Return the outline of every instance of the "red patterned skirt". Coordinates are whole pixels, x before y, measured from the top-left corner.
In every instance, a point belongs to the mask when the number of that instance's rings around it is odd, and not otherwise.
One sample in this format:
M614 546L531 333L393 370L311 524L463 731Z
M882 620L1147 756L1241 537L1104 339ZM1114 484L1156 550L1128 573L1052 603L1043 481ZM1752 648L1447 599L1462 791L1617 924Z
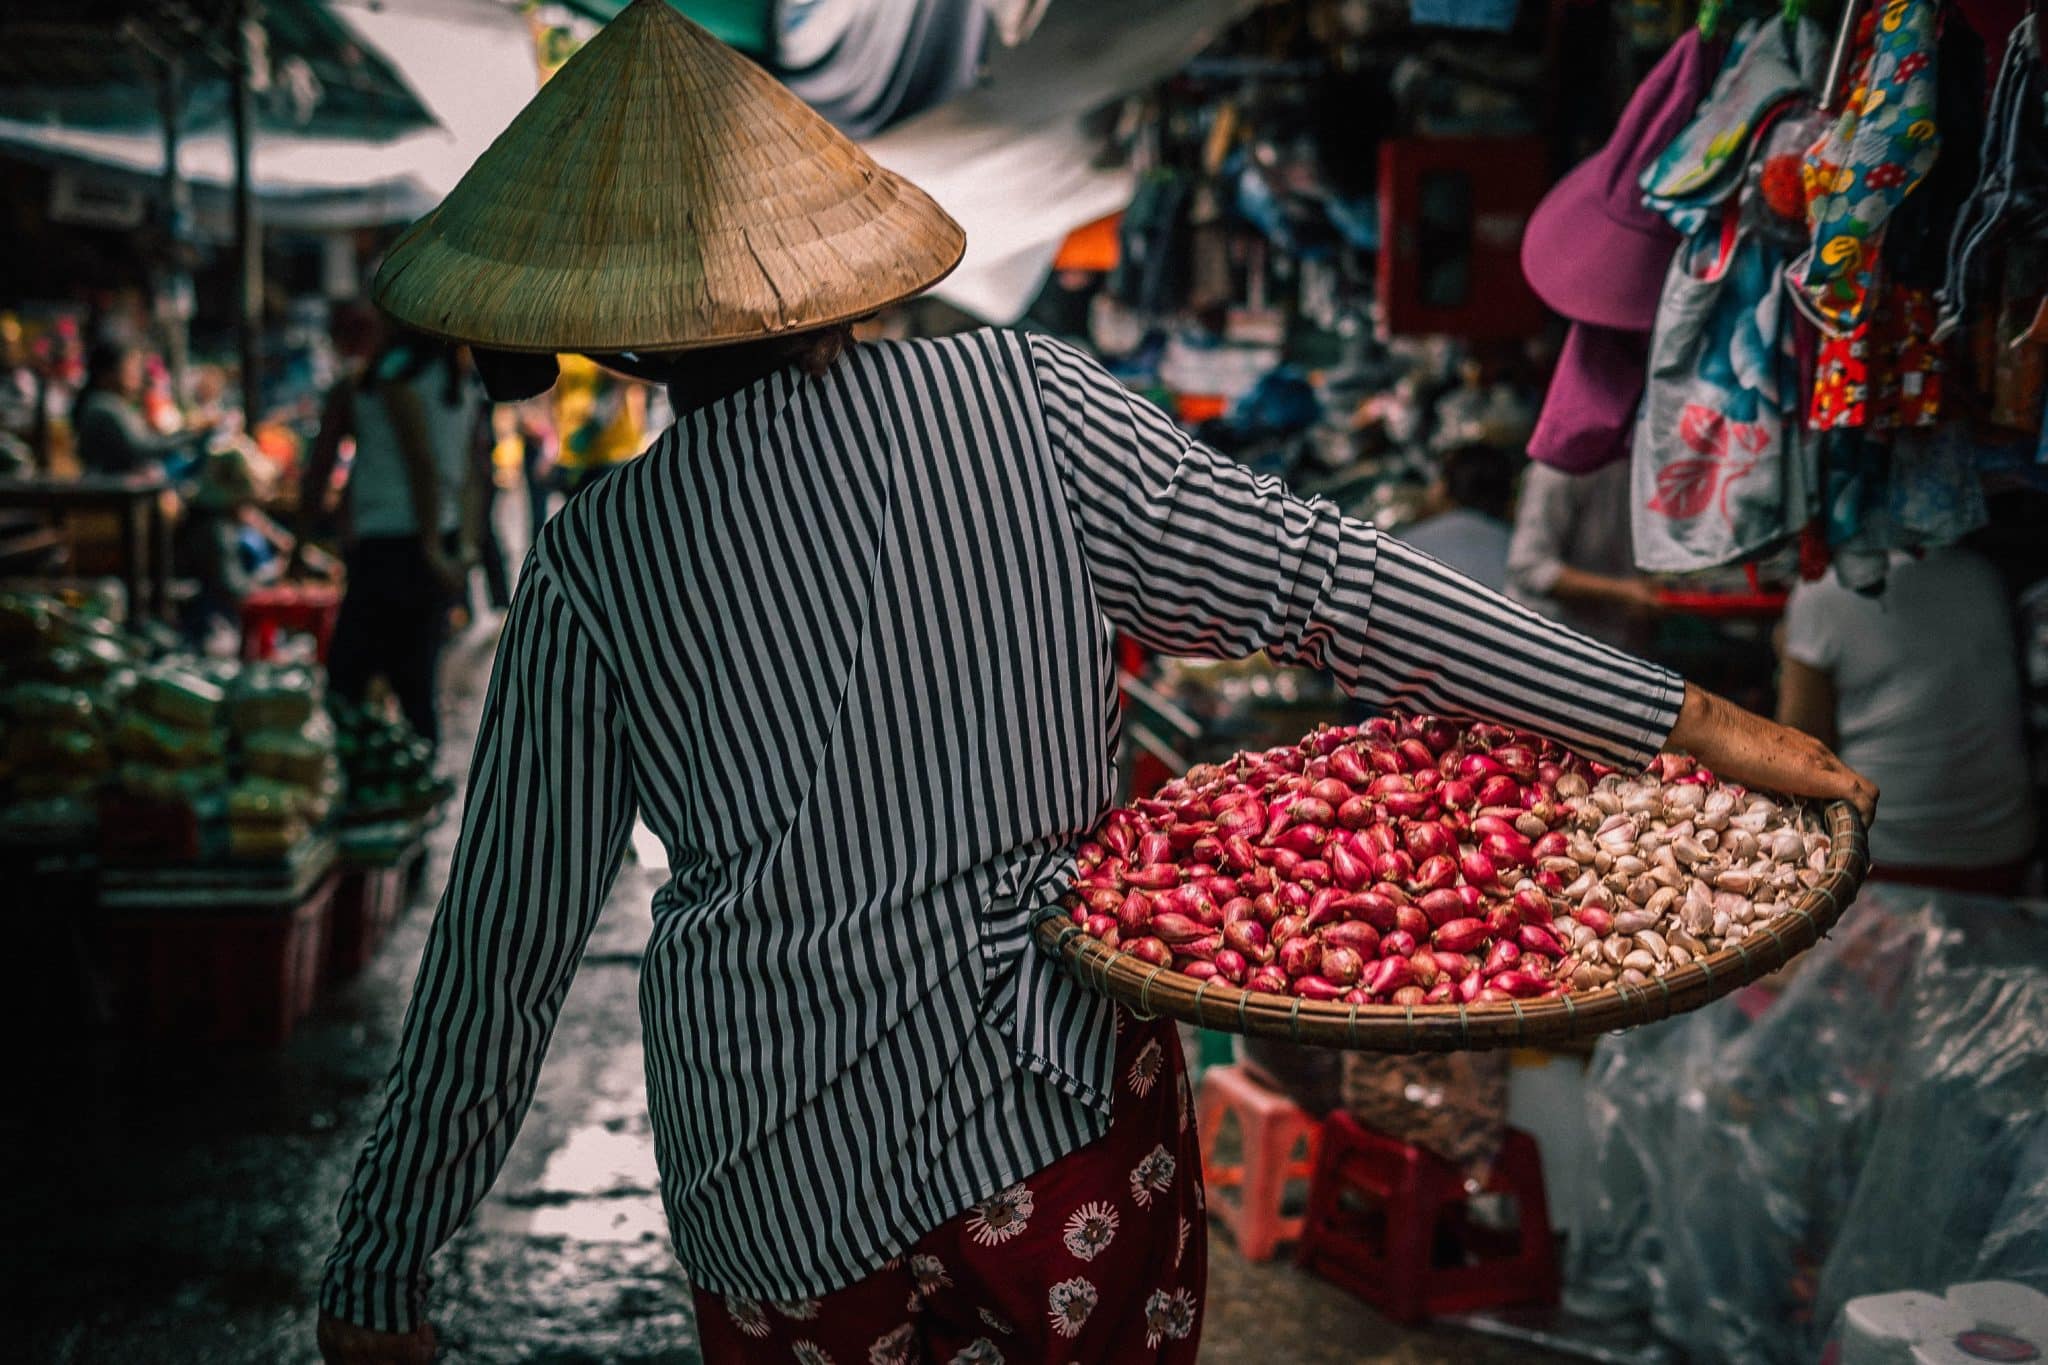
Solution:
M696 1309L705 1363L794 1362L798 1365L1052 1365L1078 1361L1194 1365L1206 1278L1206 1232L1200 1162L1186 1069L1176 1030L1169 1020L1142 1021L1120 1011L1115 1099L1110 1129L1103 1137L983 1201L927 1234L902 1256L863 1280L817 1299L772 1304L697 1290Z

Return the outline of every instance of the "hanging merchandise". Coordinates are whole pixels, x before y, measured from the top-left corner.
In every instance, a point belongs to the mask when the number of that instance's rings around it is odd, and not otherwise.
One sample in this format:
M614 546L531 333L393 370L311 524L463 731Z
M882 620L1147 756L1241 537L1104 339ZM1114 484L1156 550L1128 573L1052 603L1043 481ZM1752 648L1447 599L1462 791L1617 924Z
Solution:
M1170 310L1179 300L1188 266L1189 238L1187 212L1194 181L1182 172L1161 167L1144 175L1123 217L1118 261L1107 282L1107 289L1121 302L1141 313L1155 314Z
M2030 13L2013 29L1991 100L1980 160L1980 180L1958 216L1950 246L1946 281L1940 292L1938 337L1949 335L1971 309L1971 294L1982 289L1990 271L1991 249L2001 240L2048 235L2048 130L2044 130L2043 109L2048 90L2036 41L2038 18Z
M1628 455L1651 340L1647 332L1620 331L1576 322L1567 331L1527 452L1530 458L1569 474L1590 473Z
M1973 438L1964 423L1948 423L1930 431L1906 430L1887 440L1857 432L1839 432L1827 438L1825 510L1826 532L1836 576L1850 590L1871 596L1884 590L1893 553L1953 544L1988 523L1989 516L1979 464L1987 455L1996 457Z
M1938 0L1886 0L1863 19L1859 47L1867 43L1850 96L1830 133L1809 152L1806 167L1813 235L1809 250L1792 266L1788 276L1796 300L1823 330L1846 335L1860 324L1879 280L1878 266L1884 228L1892 212L1933 166L1940 145L1936 121L1936 23Z
M990 24L983 0L787 0L778 9L775 73L785 85L851 138L869 137L972 88L980 67Z
M1514 29L1519 0L1410 0L1410 21L1418 27L1439 27L1507 33Z
M1644 206L1637 182L1645 170L1686 126L1713 76L1714 53L1695 28L1686 30L1636 89L1606 145L1559 181L1532 213L1522 244L1522 268L1530 284L1547 305L1569 320L1632 332L1645 332L1654 318L1662 279L1681 238L1661 217Z
M1739 31L1711 91L1691 120L1642 175L1640 185L1647 206L1662 215L1680 234L1690 236L1716 221L1716 210L1739 190L1757 134L1788 101L1810 93L1818 83L1822 40L1818 29L1808 22L1772 18L1747 22Z
M1648 572L1688 572L1738 561L1787 538L1806 522L1813 489L1812 450L1796 417L1797 366L1793 352L1791 318L1778 282L1785 255L1754 234L1740 231L1738 206L1729 204L1719 231L1693 237L1673 260L1655 321L1647 384L1634 439L1632 475L1632 528L1637 565Z
M1941 347L1933 338L1936 316L1933 298L1927 291L1888 285L1878 290L1876 306L1847 337L1822 334L1808 424L1815 431L1857 426L1881 429L1933 426L1940 414L1943 384Z

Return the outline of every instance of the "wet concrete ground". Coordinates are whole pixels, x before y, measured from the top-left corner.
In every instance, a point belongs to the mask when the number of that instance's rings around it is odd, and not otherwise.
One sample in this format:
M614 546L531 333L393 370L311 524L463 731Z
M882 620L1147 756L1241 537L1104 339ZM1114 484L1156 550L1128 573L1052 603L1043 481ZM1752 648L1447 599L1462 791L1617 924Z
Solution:
M436 834L421 897L363 976L327 997L286 1046L275 1049L76 1049L30 1033L17 1114L7 1123L10 1287L29 1361L233 1365L313 1363L313 1294L339 1202L388 1065L456 825L452 817ZM659 849L643 838L639 862L624 871L565 1006L531 1111L502 1176L472 1221L436 1259L432 1308L449 1362L650 1365L698 1361L687 1287L663 1237L649 1124L644 1109L636 990ZM1400 1330L1340 1290L1279 1264L1249 1266L1217 1232L1203 1360L1281 1365L1362 1362L1489 1365L1562 1359L1451 1329ZM449 754L467 755L495 634L485 626L456 644L447 664Z

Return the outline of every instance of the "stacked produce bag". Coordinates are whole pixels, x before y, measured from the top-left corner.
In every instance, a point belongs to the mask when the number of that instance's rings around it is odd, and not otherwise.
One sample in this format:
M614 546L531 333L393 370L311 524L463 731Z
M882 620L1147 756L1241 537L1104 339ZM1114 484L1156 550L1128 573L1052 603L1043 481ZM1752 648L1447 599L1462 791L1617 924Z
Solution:
M339 819L347 825L418 819L430 813L453 793L453 783L435 774L433 751L409 726L335 700L331 708L336 731L336 746L345 782L346 798Z
M269 860L280 859L326 819L341 789L334 728L320 705L318 678L308 668L255 665L245 668L236 681L229 708L243 774L227 799L229 852L238 859Z
M166 651L164 641L120 630L100 603L40 594L0 594L0 830L26 836L55 827L97 827L101 855L123 863L186 863L219 859L280 862L328 820L342 789L335 730L323 707L321 675L315 668L203 658Z
M115 764L114 732L117 719L137 682L130 645L96 602L69 605L42 596L0 593L0 830L20 833L91 825L96 792L109 779Z

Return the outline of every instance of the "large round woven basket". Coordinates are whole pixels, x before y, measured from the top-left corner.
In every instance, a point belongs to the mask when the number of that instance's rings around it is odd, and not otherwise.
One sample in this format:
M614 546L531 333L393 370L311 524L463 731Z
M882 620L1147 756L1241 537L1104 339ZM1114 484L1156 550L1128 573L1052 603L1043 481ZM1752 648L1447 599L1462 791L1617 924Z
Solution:
M1853 806L1838 801L1823 812L1831 844L1824 878L1776 918L1739 943L1655 979L1647 987L1612 986L1526 1002L1420 1005L1344 1005L1239 989L1213 978L1202 982L1112 948L1082 932L1063 911L1051 910L1035 925L1039 943L1082 983L1140 1011L1227 1032L1354 1050L1401 1053L1476 1050L1567 1041L1659 1020L1697 1008L1776 969L1820 940L1855 897L1868 867L1866 832Z

